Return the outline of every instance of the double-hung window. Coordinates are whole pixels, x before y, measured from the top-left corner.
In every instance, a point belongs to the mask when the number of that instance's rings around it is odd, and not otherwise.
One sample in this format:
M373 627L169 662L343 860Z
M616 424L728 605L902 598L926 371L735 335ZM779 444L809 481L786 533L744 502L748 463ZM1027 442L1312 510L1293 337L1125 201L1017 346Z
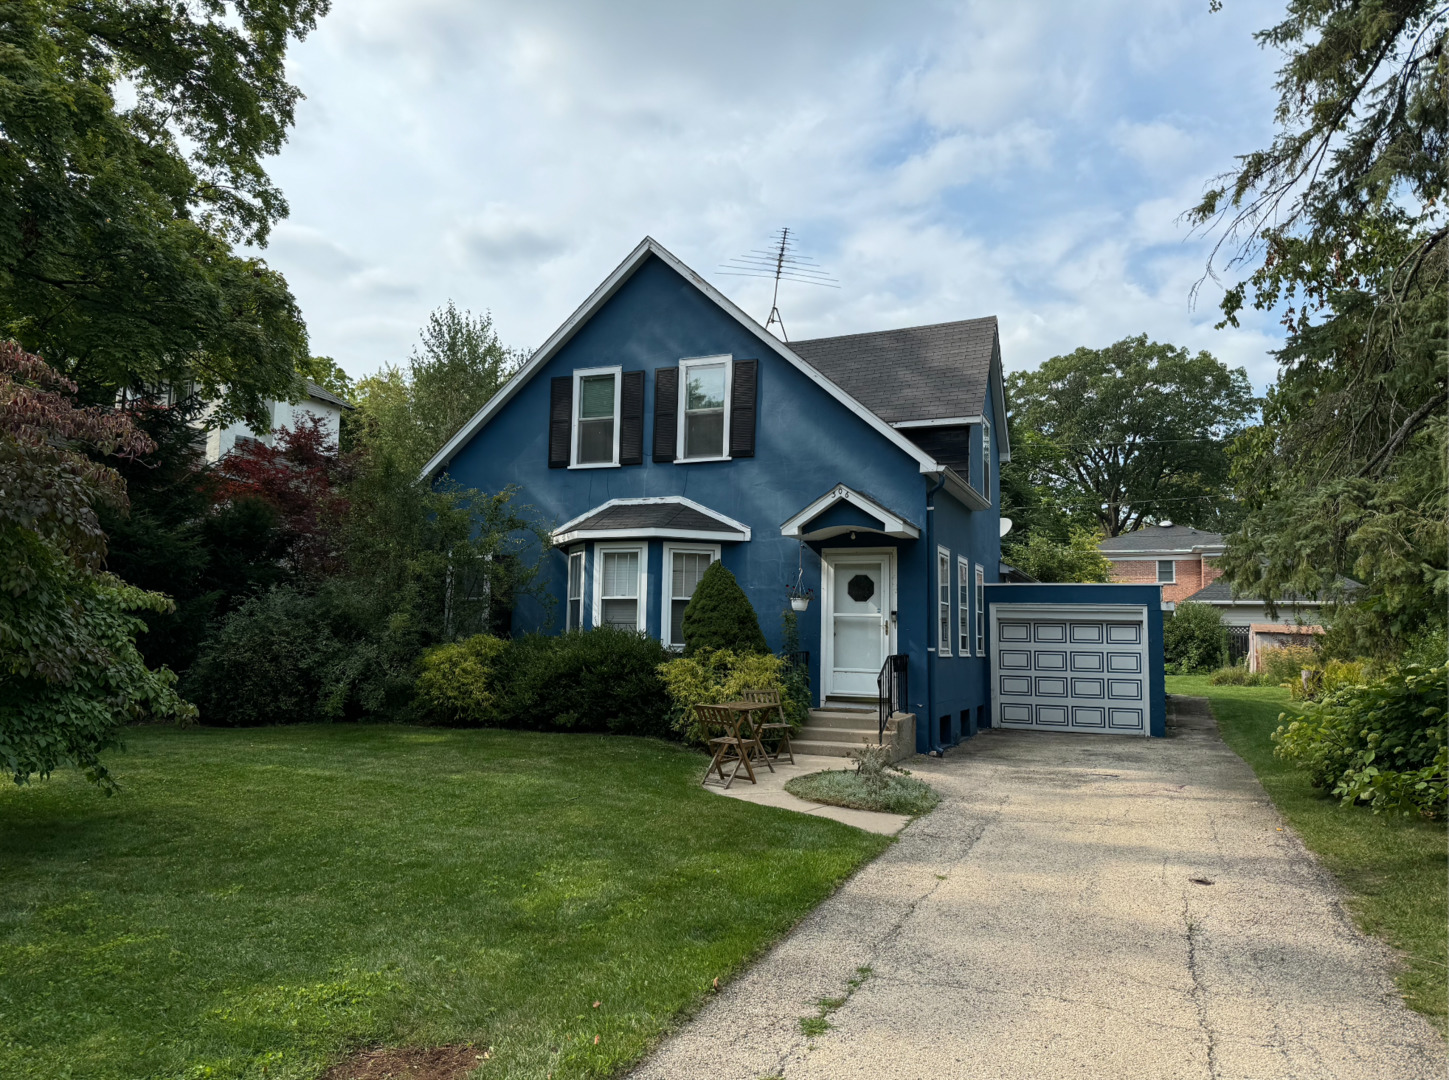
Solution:
M951 558L949 550L938 547L937 574L938 602L938 656L951 656Z
M958 557L957 565L958 617L958 640L959 656L966 657L971 655L970 640L971 625L970 620L971 602L970 561L963 557Z
M647 549L642 545L611 545L597 544L594 578L594 626L606 625L643 631L646 594L645 557Z
M665 608L667 619L665 646L678 648L684 645L682 629L683 614L694 591L708 566L720 557L718 546L688 546L665 544L664 549L665 581Z
M991 432L991 423L983 418L982 427L982 475L983 479L982 492L989 502L992 498L992 488L991 465L992 461Z
M585 552L581 549L568 554L566 630L582 629L584 564Z
M677 461L718 460L728 457L726 440L729 427L729 409L731 366L729 356L715 356L681 360L680 365L680 421L678 438Z
M1175 561L1171 560L1157 560L1157 582L1160 584L1175 584Z
M619 394L620 368L601 368L575 371L572 463L577 467L608 466L619 464Z
M974 592L976 627L976 651L978 655L983 655L985 651L985 616L984 593L985 575L984 568L978 563L975 567L975 587Z

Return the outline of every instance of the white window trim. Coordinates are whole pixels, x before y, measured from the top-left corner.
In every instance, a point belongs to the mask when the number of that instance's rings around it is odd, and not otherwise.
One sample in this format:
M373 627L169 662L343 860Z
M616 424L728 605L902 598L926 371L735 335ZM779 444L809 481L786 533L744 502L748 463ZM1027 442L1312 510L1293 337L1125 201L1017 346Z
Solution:
M733 371L732 354L686 358L679 360L676 448L675 464L726 461L731 460L729 453L730 416L732 392L732 379ZM716 456L688 458L684 453L686 430L686 403L688 380L688 369L695 366L717 365L723 363L725 370L724 405L723 416L722 455Z
M566 554L565 601L565 630L582 629L586 583L584 579L586 570L586 551L582 548ZM571 591L573 564L574 559L579 560L579 597L580 617L579 626L572 625L570 620L573 597Z
M936 567L937 633L938 640L937 655L943 657L952 656L950 640L952 636L951 607L951 552L946 548L938 545ZM943 603L941 596L943 585L945 590L945 598ZM943 620L946 633L941 633Z
M966 657L972 656L971 643L971 593L972 589L970 560L963 556L957 556L957 581L958 603L957 631L959 652L959 656Z
M719 544L712 544L665 543L663 547L662 573L663 579L661 586L662 594L660 639L667 648L680 649L684 647L684 642L673 642L669 640L672 612L672 557L674 553L686 553L709 554L713 563L721 559L721 549Z
M602 594L604 554L608 552L636 552L639 556L639 575L636 629L645 633L647 625L648 543L595 543L594 548L592 626L598 627L603 625L602 612Z
M1163 585L1172 584L1176 584L1176 562L1179 560L1171 559L1159 559L1155 561L1156 584ZM1169 579L1163 580L1161 576L1162 572L1162 564L1165 562L1169 564L1171 571L1171 575Z
M982 565L976 564L974 570L974 599L976 610L976 651L978 655L985 655L985 621L984 598L985 570Z
M569 469L619 468L620 446L620 420L622 389L622 366L610 366L575 370L573 376L570 458ZM581 380L586 376L613 375L615 384L613 427L613 450L612 461L596 463L578 463L577 458L581 402Z
M982 421L982 458L983 480L982 493L990 503L992 497L991 482L991 423L983 416Z

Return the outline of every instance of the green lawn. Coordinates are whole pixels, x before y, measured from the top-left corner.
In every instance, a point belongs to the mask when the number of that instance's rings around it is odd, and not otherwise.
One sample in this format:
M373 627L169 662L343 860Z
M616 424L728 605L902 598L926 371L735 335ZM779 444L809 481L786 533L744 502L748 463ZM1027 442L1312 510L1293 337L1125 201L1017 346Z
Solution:
M1286 691L1275 688L1211 686L1205 677L1167 677L1168 693L1208 697L1224 741L1250 764L1277 808L1306 844L1344 885L1352 912L1362 927L1401 950L1408 964L1399 981L1407 1003L1430 1018L1442 1033L1445 1029L1449 938L1445 912L1449 912L1449 860L1446 856L1446 832L1443 824L1376 815L1363 808L1343 806L1312 788L1301 770L1274 757L1270 734L1279 726L1278 715L1292 706Z
M618 737L337 726L247 730L137 729L109 763L123 790L109 800L73 774L0 793L0 1075L29 1078L312 1078L347 1049L371 1045L437 1045L471 1040L492 1049L479 1077L602 1077L635 1059L668 1027L791 925L890 841L833 822L720 797L697 786L706 759L670 744Z

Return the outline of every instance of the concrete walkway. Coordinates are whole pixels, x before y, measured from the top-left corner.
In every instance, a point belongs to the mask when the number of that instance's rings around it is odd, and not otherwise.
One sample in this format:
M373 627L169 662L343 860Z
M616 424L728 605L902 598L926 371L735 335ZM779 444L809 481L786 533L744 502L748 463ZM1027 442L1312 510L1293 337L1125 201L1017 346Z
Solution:
M899 842L828 900L759 964L724 990L633 1074L637 1078L884 1080L1051 1078L1257 1080L1424 1080L1445 1075L1445 1044L1423 1019L1403 1006L1391 981L1395 962L1388 950L1353 929L1334 883L1283 825L1248 767L1221 742L1201 699L1177 699L1167 739L990 731L939 761L916 758L911 767L947 797L939 809L904 829ZM831 1028L813 1039L803 1035L799 1020L825 1012ZM846 997L836 1009L818 1003Z
M829 818L868 831L886 835L896 835L911 821L909 815L867 811L829 805L801 799L784 790L784 785L791 778L815 772L853 767L853 763L840 757L795 755L795 764L776 762L772 771L756 766L757 783L751 785L743 770L727 790L714 783L705 785L706 789L728 797Z

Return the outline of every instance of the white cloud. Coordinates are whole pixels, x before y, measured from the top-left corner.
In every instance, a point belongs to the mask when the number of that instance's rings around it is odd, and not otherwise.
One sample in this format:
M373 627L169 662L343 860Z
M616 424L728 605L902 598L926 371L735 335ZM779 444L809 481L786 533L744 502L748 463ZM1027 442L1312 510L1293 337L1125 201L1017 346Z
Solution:
M273 168L294 210L266 253L297 291L318 351L334 355L355 375L404 358L429 310L448 300L493 313L504 340L519 346L541 343L645 233L654 235L761 319L769 306L764 283L714 275L725 260L757 246L782 223L842 282L839 291L788 286L781 301L792 336L802 337L997 314L1009 367L1033 366L1049 355L1142 332L1248 364L1261 385L1278 329L1265 318L1238 332L1214 331L1210 298L1192 311L1188 294L1207 253L1174 219L1234 154L1264 144L1271 115L1271 64L1249 36L1276 16L1264 0L1215 15L1168 0L1113 0L1099 4L776 2L698 5L652 0L606 5L541 0L525 5L444 0L360 0L336 7L289 63L305 93L294 137Z

